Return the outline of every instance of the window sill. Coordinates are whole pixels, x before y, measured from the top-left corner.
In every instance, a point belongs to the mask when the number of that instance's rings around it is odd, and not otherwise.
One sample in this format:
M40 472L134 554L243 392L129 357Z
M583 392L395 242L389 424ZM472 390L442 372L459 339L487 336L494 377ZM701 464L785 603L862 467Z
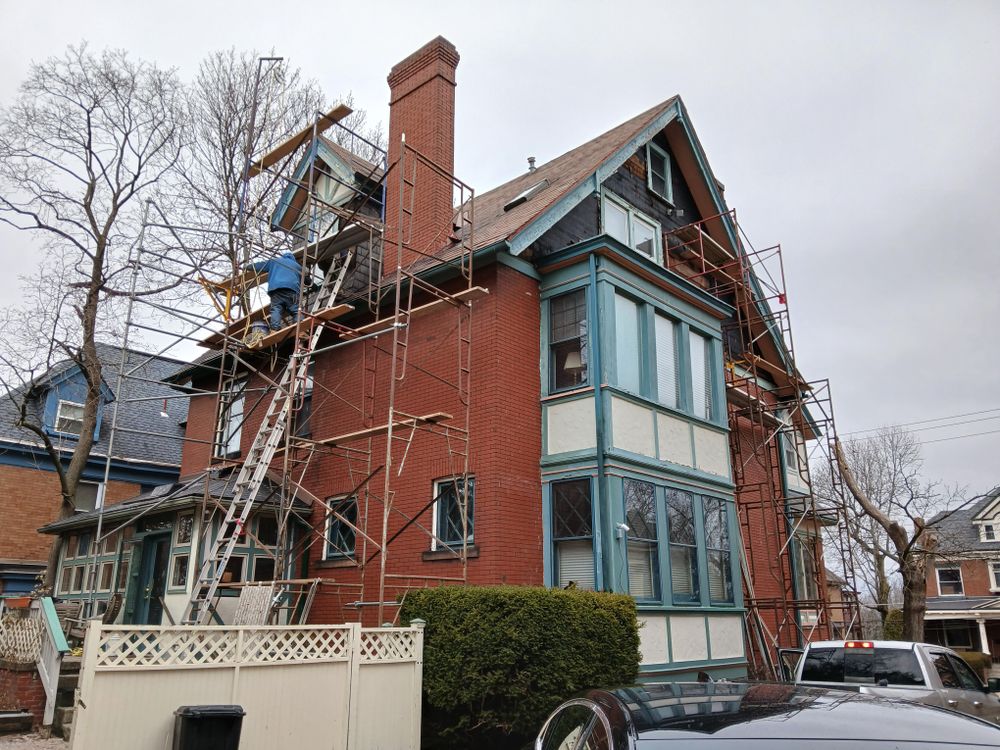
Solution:
M320 569L329 568L353 568L359 566L353 557L342 557L340 558L323 559L315 563L315 566Z
M454 549L447 549L427 550L422 553L422 557L423 561L458 561L461 559L458 555L461 547ZM477 545L468 545L466 555L468 559L474 559L479 557L479 550Z

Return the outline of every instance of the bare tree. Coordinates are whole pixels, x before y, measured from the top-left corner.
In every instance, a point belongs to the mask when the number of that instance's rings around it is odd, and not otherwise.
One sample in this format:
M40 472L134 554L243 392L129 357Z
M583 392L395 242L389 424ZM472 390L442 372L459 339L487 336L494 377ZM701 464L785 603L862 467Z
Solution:
M934 554L941 539L935 525L977 498L960 500L957 491L949 491L939 483L922 479L922 462L919 443L912 433L896 428L886 428L872 436L835 445L839 471L854 503L849 503L846 512L855 572L865 584L872 607L879 612L883 625L889 612L892 593L892 574L899 573L902 586L903 638L909 640L920 640L923 636L923 622L926 609L926 568L928 557Z
M77 487L92 448L102 382L102 367L95 343L108 330L114 301L126 295L129 250L136 238L141 202L176 163L180 153L184 123L181 86L174 72L132 59L122 50L108 50L95 55L83 45L68 48L64 55L33 64L13 104L0 112L0 221L40 237L46 258L29 284L29 307L21 311L8 311L4 319L3 385L16 406L16 426L34 435L50 455L61 487L60 515L72 512ZM80 368L87 386L80 434L71 449L54 445L39 416L28 405L37 377L59 360L69 360ZM46 582L51 585L58 554L58 545L53 545ZM162 287L159 280L149 279L148 293Z
M251 259L250 240L262 250L277 249L286 240L271 232L268 219L288 181L287 169L264 173L247 182L245 178L249 162L312 123L317 113L323 109L325 97L316 82L303 79L300 71L276 57L231 49L210 54L202 63L197 77L188 90L188 105L194 126L192 142L185 156L184 168L178 172L180 183L174 217L184 217L184 223L209 230L198 238L200 262L226 276L235 276ZM381 147L385 140L380 125L368 126L367 114L362 110L352 113L342 124L363 137L358 138L342 128L334 128L327 137L364 158L372 158L376 151L367 140ZM304 153L305 145L287 157L294 164ZM340 101L353 107L351 94Z

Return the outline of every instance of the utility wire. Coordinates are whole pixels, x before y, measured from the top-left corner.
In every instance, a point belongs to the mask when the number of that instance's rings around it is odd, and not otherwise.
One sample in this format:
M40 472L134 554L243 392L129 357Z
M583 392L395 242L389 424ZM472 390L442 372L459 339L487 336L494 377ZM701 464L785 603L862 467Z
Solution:
M898 427L908 427L914 425L926 424L931 423L996 412L1000 412L1000 408L989 409L922 420L892 425L888 425L858 430L842 433L843 437L870 432L875 432L885 428Z
M1000 433L1000 429L994 430L968 434L936 439L927 441L920 441L920 444L923 445L965 438L995 434Z

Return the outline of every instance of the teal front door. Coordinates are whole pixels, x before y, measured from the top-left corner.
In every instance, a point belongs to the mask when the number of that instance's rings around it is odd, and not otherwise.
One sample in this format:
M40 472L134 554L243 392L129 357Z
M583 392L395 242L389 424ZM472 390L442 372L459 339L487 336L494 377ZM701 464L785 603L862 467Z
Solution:
M133 624L161 625L163 615L163 597L165 593L169 558L170 532L146 535L142 542L142 550L140 556L139 571L136 582L136 603Z

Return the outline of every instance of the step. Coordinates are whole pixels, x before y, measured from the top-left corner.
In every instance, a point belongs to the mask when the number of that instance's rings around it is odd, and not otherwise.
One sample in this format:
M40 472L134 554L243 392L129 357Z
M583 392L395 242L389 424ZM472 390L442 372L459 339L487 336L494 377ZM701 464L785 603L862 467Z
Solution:
M33 723L33 717L31 713L23 711L0 711L0 734L17 733L24 733L30 731Z
M72 724L75 709L71 706L59 706L55 708L53 726L57 729L65 728Z
M57 691L67 691L72 692L79 684L80 676L80 672L68 672L60 671Z

